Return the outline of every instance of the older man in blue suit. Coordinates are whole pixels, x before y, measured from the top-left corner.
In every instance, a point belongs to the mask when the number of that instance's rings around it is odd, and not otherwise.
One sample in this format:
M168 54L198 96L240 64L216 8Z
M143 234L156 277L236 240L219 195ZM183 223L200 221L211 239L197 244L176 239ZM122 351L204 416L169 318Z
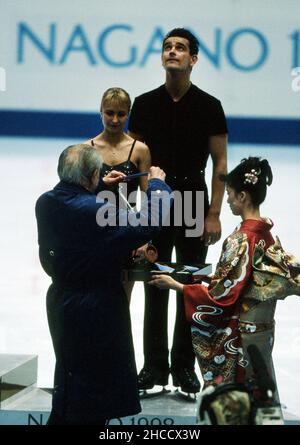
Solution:
M48 424L97 425L104 424L107 419L135 414L140 411L137 383L137 379L128 303L122 284L121 266L132 250L144 244L157 234L162 224L162 209L171 206L171 189L164 183L165 173L158 167L151 167L149 175L149 187L139 214L129 214L124 210L119 210L95 194L99 181L99 173L102 163L100 156L93 147L83 144L66 148L60 156L58 167L59 182L54 189L43 194L36 203L36 212L41 265L52 279L47 295L47 315L56 358L53 399L53 405ZM125 174L113 171L102 182L102 188L121 181ZM115 214L116 225L102 224L105 207L108 214ZM139 217L143 224L129 223L132 217ZM122 225L117 223L122 216Z

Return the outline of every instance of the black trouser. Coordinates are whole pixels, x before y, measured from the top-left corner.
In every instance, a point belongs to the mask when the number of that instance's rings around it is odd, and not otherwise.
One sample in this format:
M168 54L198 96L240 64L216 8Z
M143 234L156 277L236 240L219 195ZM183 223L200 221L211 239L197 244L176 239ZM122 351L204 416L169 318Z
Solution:
M169 368L168 333L168 309L169 291L156 288L145 283L145 302L144 325L144 358L146 367L154 367L161 370L165 370ZM173 248L174 246L176 250L176 263L190 265L198 263L205 263L207 248L199 237L186 237L185 227L164 227L157 238L152 240L153 244L158 248L158 261L170 261ZM181 368L183 367L194 368L195 356L192 345L190 327L186 321L185 315L183 295L177 293L176 299L177 303L176 317L171 354L171 368ZM208 203L206 198L205 205L205 214L207 214Z

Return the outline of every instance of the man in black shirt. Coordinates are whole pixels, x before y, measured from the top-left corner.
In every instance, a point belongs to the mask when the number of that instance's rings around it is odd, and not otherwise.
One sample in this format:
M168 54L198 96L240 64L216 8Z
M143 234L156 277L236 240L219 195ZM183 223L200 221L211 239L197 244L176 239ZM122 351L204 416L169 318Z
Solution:
M130 116L129 131L131 136L144 142L149 146L152 158L152 164L160 166L167 174L167 181L174 190L185 191L193 191L192 211L196 210L196 191L204 191L204 230L202 236L194 237L187 237L184 222L180 227L176 227L173 220L170 227L165 227L152 243L157 247L160 261L170 261L173 247L175 246L177 263L192 264L205 262L208 245L213 244L219 240L221 235L220 213L224 190L224 185L219 179L219 174L226 173L227 163L227 129L225 117L220 101L192 84L190 80L191 71L197 60L199 43L195 36L186 29L176 28L169 32L164 39L162 51L162 63L166 73L166 83L153 91L143 94L135 99ZM145 364L139 375L139 389L149 389L156 385L167 385L169 373L167 324L168 310L168 291L150 287L145 283L144 352ZM177 309L171 358L171 370L174 386L181 387L182 391L194 393L199 391L200 385L194 370L194 354L192 346L190 330L186 322L182 297L177 294ZM205 179L205 169L209 155L212 159L213 167L210 204Z

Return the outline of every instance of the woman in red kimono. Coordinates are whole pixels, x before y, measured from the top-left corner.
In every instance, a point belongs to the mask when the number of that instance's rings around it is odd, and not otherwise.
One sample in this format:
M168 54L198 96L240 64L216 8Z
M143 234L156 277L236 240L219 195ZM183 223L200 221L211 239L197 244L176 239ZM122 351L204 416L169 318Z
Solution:
M273 225L272 221L260 216L260 205L265 199L267 186L272 184L272 172L267 160L254 157L250 157L241 161L239 165L227 175L219 178L226 182L227 200L233 214L241 216L242 222L224 242L219 262L208 286L201 284L184 285L165 275L154 275L150 283L161 288L172 289L183 292L187 320L191 325L193 345L199 363L205 386L223 383L243 383L254 374L247 352L247 346L252 343L258 347L267 365L270 374L276 384L271 354L274 340L274 315L276 300L260 302L251 299L250 287L252 275L252 258L255 246L259 245L265 250L275 242L270 232Z

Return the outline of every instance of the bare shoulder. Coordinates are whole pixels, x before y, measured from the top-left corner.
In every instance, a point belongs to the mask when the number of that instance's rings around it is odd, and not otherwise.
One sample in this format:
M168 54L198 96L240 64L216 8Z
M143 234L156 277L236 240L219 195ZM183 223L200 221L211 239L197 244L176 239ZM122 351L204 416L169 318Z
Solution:
M92 137L86 141L82 142L84 143L82 144L93 145L92 142L93 140L94 144L99 145L103 144L102 137L101 138L102 134L103 133L98 134Z
M137 140L135 145L135 149L137 153L139 156L140 157L148 156L150 154L149 147L145 144L142 142Z

